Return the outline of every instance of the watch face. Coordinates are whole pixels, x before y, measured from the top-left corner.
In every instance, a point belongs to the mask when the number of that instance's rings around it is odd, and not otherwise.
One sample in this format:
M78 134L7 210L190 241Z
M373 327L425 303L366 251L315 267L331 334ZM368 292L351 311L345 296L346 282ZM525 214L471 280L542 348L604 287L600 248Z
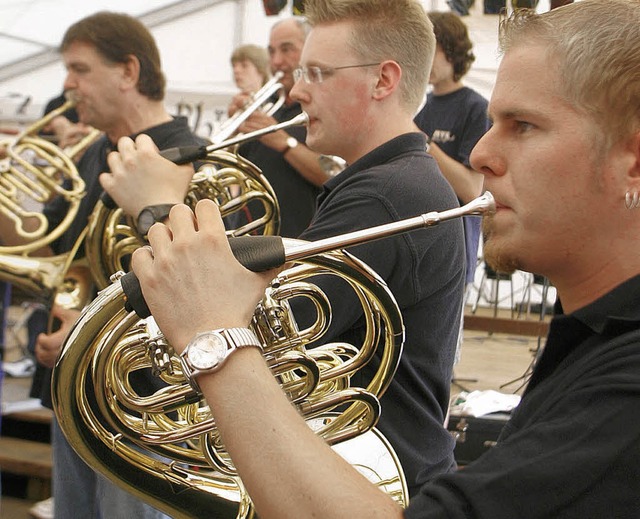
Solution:
M293 137L288 137L286 142L288 147L291 148L295 148L298 144L298 140Z
M213 368L221 362L225 357L227 350L227 344L223 337L217 334L211 333L207 333L198 337L190 344L187 352L188 360L193 367L199 370L205 370Z

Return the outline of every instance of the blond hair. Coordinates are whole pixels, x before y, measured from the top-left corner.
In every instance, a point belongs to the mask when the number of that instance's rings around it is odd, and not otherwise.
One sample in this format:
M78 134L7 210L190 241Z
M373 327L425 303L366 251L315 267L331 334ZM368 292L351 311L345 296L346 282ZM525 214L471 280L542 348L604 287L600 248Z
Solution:
M239 62L249 61L251 63L255 66L258 72L262 77L262 82L263 86L271 76L269 65L269 56L266 49L257 45L251 44L246 44L238 47L233 51L230 60L232 65Z
M501 51L507 52L514 47L533 44L542 44L546 46L548 55L561 72L559 76L560 90L568 102L577 109L590 115L601 128L607 146L627 137L640 129L640 2L636 0L585 0L540 14L536 14L529 10L515 11L511 17L501 22L500 33Z
M366 62L381 62L387 60L393 60L401 66L403 72L400 87L401 99L409 110L415 112L423 101L436 46L432 24L418 0L307 0L305 4L305 15L312 26L328 23L347 21L353 24L354 30L348 45Z

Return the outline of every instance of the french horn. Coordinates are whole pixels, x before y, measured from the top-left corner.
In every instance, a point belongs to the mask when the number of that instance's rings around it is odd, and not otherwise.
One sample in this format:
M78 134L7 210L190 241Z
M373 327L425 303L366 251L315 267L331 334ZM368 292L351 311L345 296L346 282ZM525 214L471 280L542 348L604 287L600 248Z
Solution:
M80 202L85 193L85 185L73 161L73 155L61 149L37 134L54 119L75 105L74 99L68 99L65 103L31 125L15 138L0 141L0 147L6 155L0 161L0 213L15 225L15 232L22 242L18 245L0 245L0 254L27 254L48 245L56 239L67 229L77 213ZM40 206L56 196L62 196L69 204L69 209L65 217L55 229L48 229L48 222L39 210ZM81 148L75 146L71 153L77 153Z
M182 373L180 361L155 324L146 307L134 274L119 274L84 311L67 338L53 372L52 388L55 414L70 444L89 465L123 488L174 517L254 518L253 506L217 433L215 421L201 394L188 383ZM263 344L265 359L286 394L312 428L355 467L403 506L408 502L407 487L399 461L385 438L374 428L380 412L379 399L389 385L401 356L404 332L400 310L383 280L372 269L340 248L428 226L468 214L483 214L493 210L493 198L488 194L461 208L426 215L316 242L308 243L271 236L246 236L229 239L235 255L248 268L260 270L295 262L274 279L254 313L251 326ZM332 303L312 280L317 276L337 276L352 287L360 302L367 327L362 344L325 343L321 340L331 321ZM164 384L153 394L138 394L131 383L134 372L150 369ZM299 328L290 303L301 296L316 308L316 321ZM365 387L355 387L353 375L375 356L380 365Z
M192 179L185 203L193 208L198 200L206 198L216 201L223 217L228 221L229 236L241 236L247 234L277 235L279 231L280 221L279 206L276 195L268 181L257 166L240 156L225 150L239 144L285 128L307 124L308 116L304 112L290 120L259 130L203 146L188 146L168 149L161 152L164 157L178 164L195 162L199 167ZM106 287L110 282L110 277L118 271L128 270L128 259L133 251L140 246L142 239L138 234L132 218L127 216L107 197L103 197L97 203L89 219L85 250L92 278L99 289Z
M0 218L2 222L2 236L4 244L0 245L0 278L22 288L32 297L50 306L60 287L64 287L64 294L60 297L65 307L82 307L89 297L89 287L87 279L82 272L72 269L72 262L80 243L67 253L56 256L38 256L40 250L49 245L66 231L75 217L81 201L85 194L85 184L74 163L74 158L96 139L100 132L94 129L72 147L63 150L51 142L39 136L39 132L55 118L75 105L73 98L68 98L62 105L28 127L16 138L0 141L4 156L0 161ZM50 230L46 217L41 213L41 206L55 197L63 197L68 203L68 210L59 224Z

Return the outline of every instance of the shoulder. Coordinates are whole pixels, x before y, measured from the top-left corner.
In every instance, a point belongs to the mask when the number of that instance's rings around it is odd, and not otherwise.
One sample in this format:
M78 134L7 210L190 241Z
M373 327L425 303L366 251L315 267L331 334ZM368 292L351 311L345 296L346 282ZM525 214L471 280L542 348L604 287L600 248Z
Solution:
M344 203L345 199L368 199L370 204L374 205L374 201L401 217L414 216L419 212L444 210L457 206L458 202L451 187L441 174L434 159L425 153L409 153L398 156L389 162L362 170L345 182L336 190L335 203Z
M172 146L181 145L202 145L207 143L206 139L201 138L194 133L189 126L187 118L183 116L176 116L167 122L147 129L142 132L150 136L158 147L161 149Z
M473 108L480 109L484 112L486 112L488 105L488 100L478 92L466 86L461 89L461 97L463 97L467 106Z

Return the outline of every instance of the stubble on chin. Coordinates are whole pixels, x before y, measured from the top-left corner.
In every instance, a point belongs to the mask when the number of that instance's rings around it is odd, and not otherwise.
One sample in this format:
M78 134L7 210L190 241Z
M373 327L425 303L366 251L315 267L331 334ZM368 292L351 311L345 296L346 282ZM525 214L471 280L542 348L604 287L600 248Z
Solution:
M497 232L493 215L487 215L483 217L482 224L483 248L483 258L486 264L490 266L496 272L507 274L511 274L519 269L519 263L516 257L505 245L504 242L500 242Z

